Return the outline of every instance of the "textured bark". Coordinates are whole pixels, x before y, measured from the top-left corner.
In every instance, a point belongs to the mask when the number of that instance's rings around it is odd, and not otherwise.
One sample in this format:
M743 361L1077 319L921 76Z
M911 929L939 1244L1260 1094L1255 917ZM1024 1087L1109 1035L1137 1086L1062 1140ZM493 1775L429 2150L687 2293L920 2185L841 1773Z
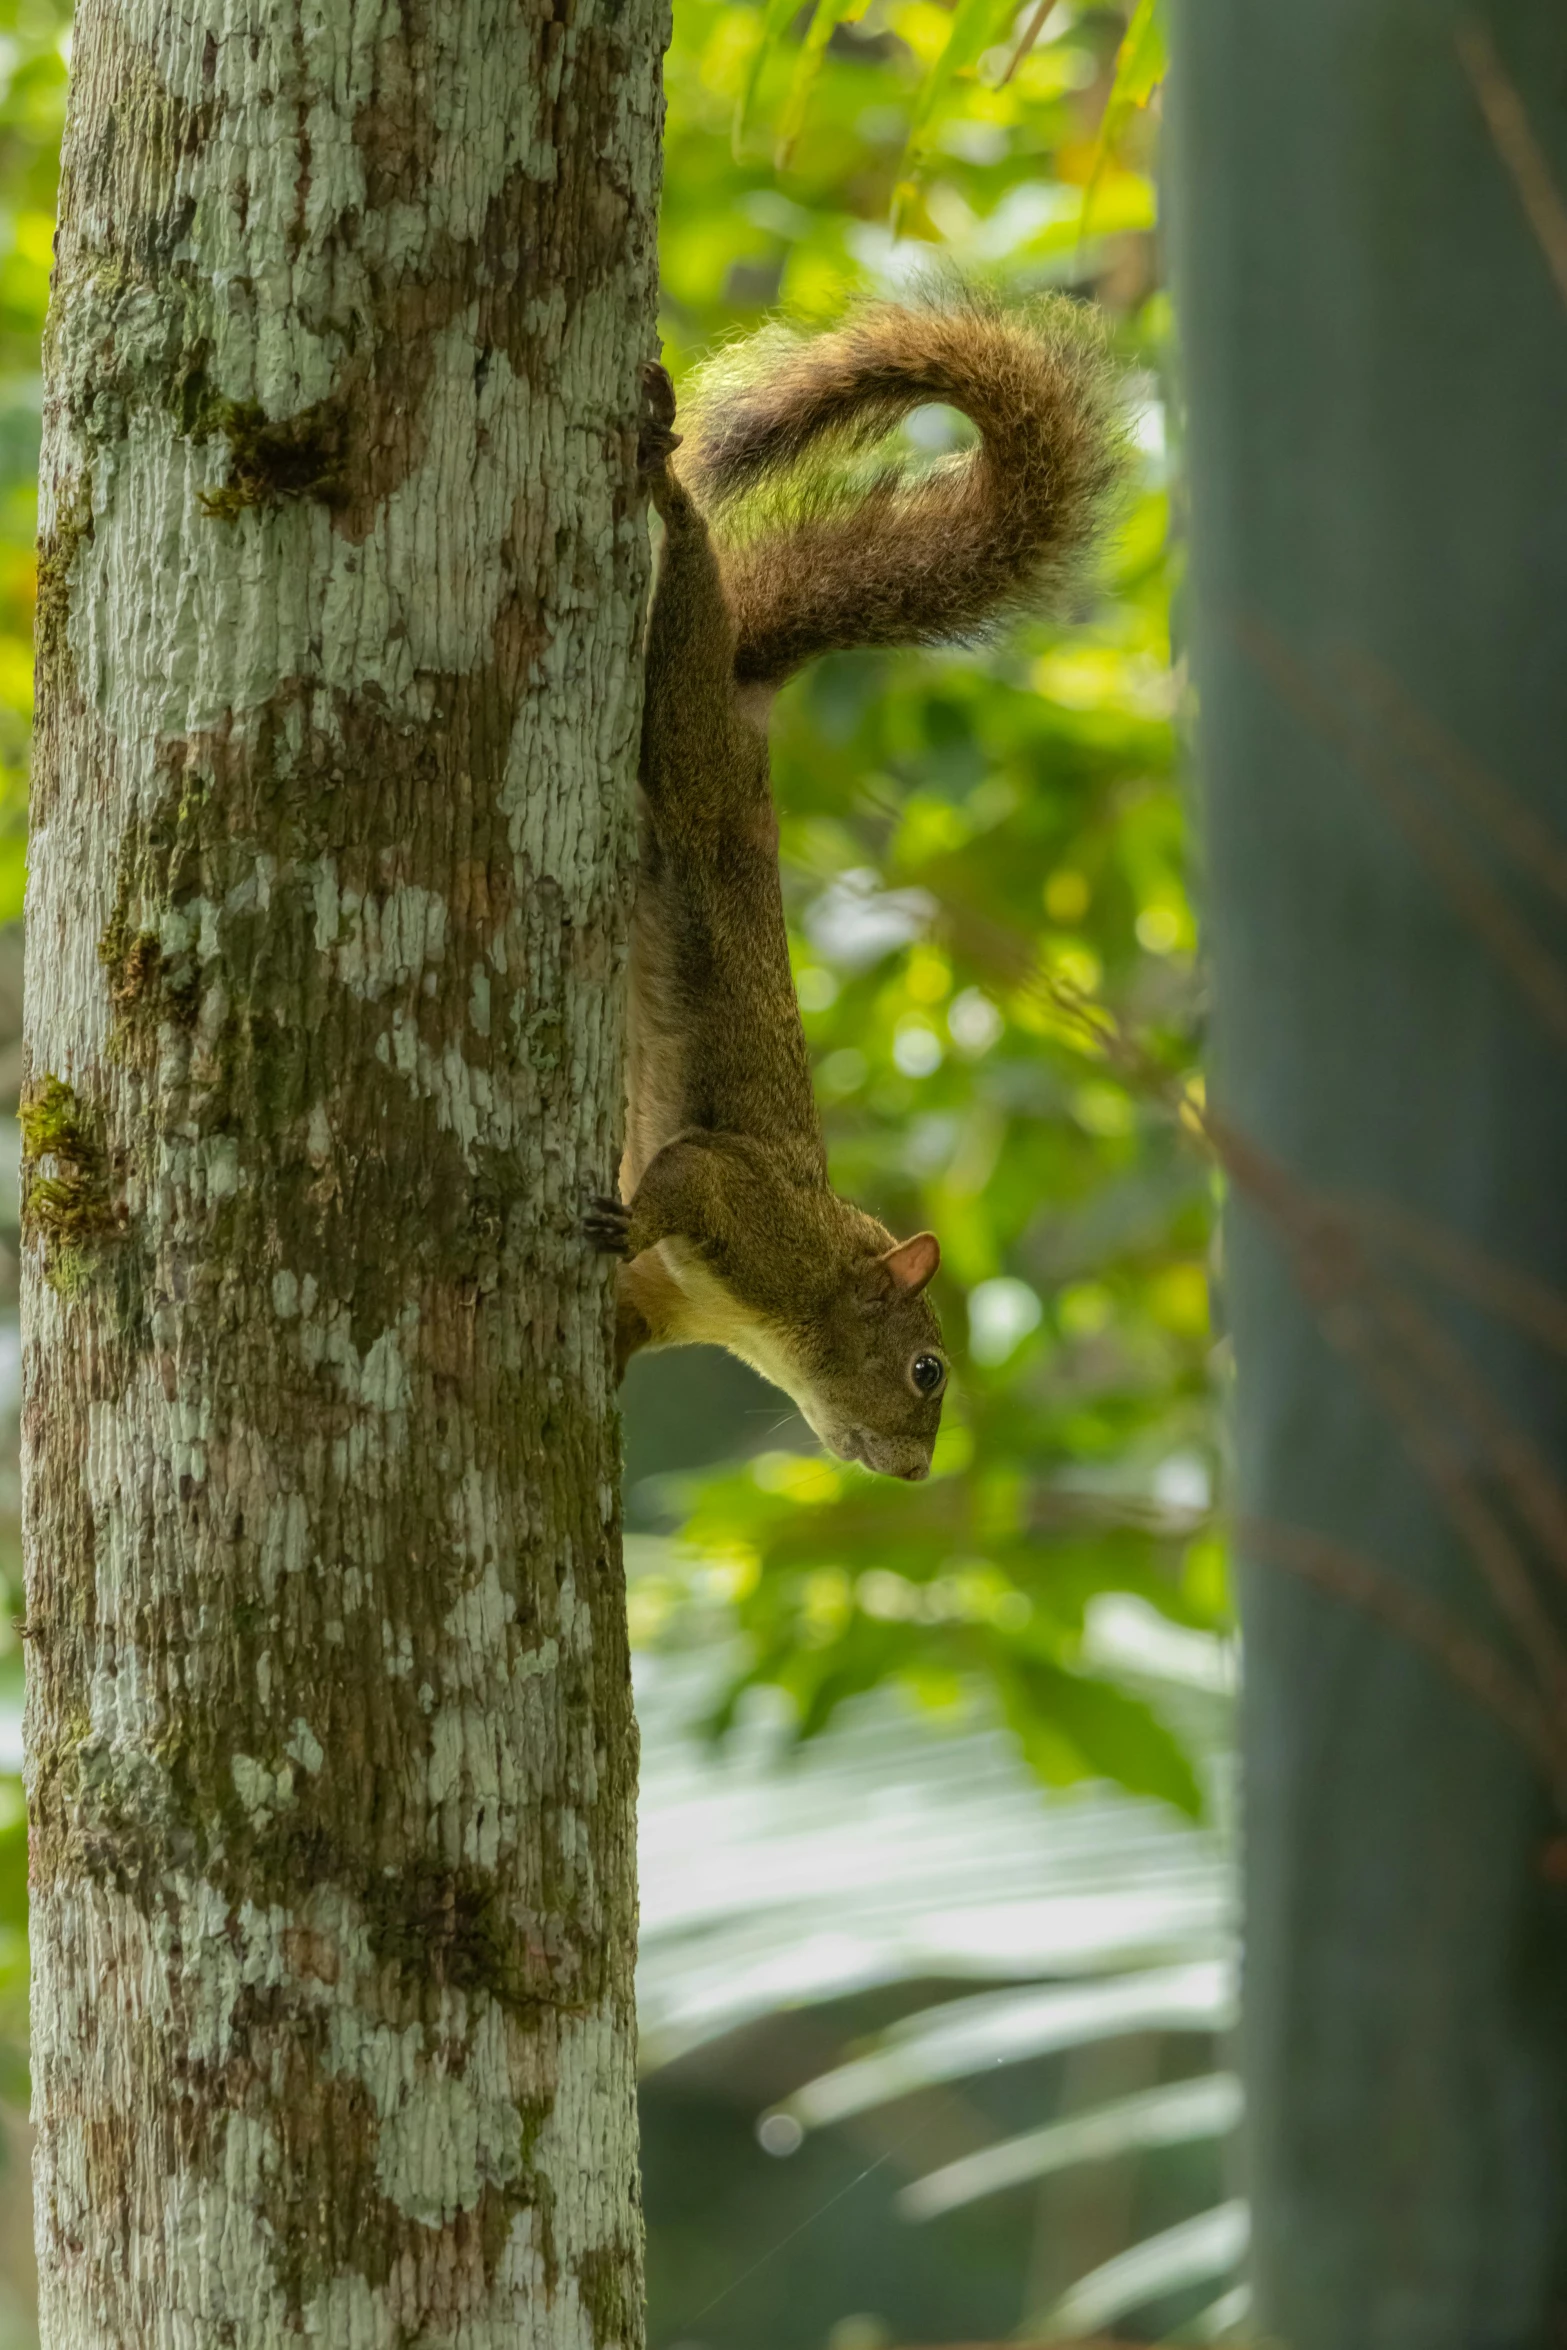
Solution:
M635 480L636 367L651 351L662 0L186 0L88 0L78 18L46 385L38 752L29 908L25 1382L38 2225L45 2344L598 2350L641 2339L633 2097L634 1779L609 1362L610 1277L576 1237L580 1199L612 1185L619 1141L623 964L647 535Z
M1562 907L1408 735L1357 683L1366 661L1441 738L1484 766L1558 845L1566 840L1567 314L1460 57L1482 21L1561 188L1567 189L1567 13L1557 1L1380 0L1259 9L1247 0L1183 0L1175 74L1182 341L1191 412L1197 639L1219 1024L1216 1094L1228 1113L1314 1191L1379 1196L1560 1293L1567 1288L1567 1104L1561 1027L1517 972L1529 936L1560 966ZM1372 1618L1259 1560L1245 1571L1246 2028L1257 2335L1307 2350L1558 2350L1567 2337L1567 1897L1543 1864L1553 1816L1526 1752L1437 1665ZM1469 1551L1391 1416L1317 1329L1276 1240L1243 1208L1229 1219L1226 1287L1236 1332L1240 1497L1248 1513L1346 1543L1459 1613L1473 1635L1521 1661ZM1505 1322L1428 1288L1424 1298L1558 1480L1567 1475L1567 1385L1560 1360ZM1499 1449L1444 1411L1446 1461L1513 1529ZM1434 854L1447 838L1464 884L1502 893L1504 930L1485 936ZM1541 1590L1562 1588L1537 1551Z

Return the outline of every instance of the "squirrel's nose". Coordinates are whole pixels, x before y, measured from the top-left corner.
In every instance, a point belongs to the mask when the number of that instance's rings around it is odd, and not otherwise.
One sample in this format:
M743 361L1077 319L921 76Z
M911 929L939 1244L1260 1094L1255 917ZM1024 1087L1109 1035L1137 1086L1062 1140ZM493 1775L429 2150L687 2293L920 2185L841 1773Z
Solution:
M901 1471L900 1475L907 1481L921 1481L927 1478L930 1472L930 1462L921 1462Z

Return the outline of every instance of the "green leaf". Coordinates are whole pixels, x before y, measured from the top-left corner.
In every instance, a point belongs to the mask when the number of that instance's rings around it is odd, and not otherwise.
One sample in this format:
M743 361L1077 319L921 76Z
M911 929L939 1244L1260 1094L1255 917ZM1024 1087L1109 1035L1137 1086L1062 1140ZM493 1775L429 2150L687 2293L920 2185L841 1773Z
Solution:
M821 71L830 37L839 24L861 14L868 0L819 0L798 59L782 112L775 150L775 166L780 170L787 169L804 123L813 91Z
M1044 1778L1058 1780L1070 1775L1103 1777L1132 1792L1159 1798L1194 1820L1204 1815L1204 1797L1190 1759L1176 1735L1145 1702L1108 1681L1035 1658L1012 1657L999 1677L1010 1720L1030 1761Z
M1106 111L1113 129L1132 109L1145 106L1169 68L1165 16L1165 0L1138 0L1117 56L1115 76Z
M1238 2200L1223 2204L1136 2244L1081 2278L1047 2315L1051 2334L1093 2334L1129 2311L1174 2292L1230 2273L1244 2256L1249 2232L1246 2206Z
M1111 90L1104 109L1082 204L1080 237L1088 236L1094 195L1125 124L1132 113L1147 104L1169 68L1165 0L1137 0L1119 48Z
M958 0L947 41L926 77L916 99L893 202L892 226L895 232L928 164L934 129L944 103L958 74L970 71L1010 22L1014 12L1013 0Z
M747 135L761 80L768 65L779 52L785 35L799 13L799 0L766 0L759 39L750 60L736 109L733 130L733 153L739 158Z
M1134 2093L983 2147L910 2182L898 2195L899 2212L912 2222L926 2221L985 2197L1085 2163L1112 2160L1153 2149L1228 2136L1242 2118L1242 2095L1239 2080L1230 2073L1211 2073Z
M1134 2032L1216 2033L1232 2028L1235 2012L1235 1967L1229 1957L1204 1957L1173 1967L1152 1967L1084 1982L1051 1983L951 2000L899 2020L856 2048L855 2055L791 2093L785 2108L806 2130L827 2126L930 2088Z

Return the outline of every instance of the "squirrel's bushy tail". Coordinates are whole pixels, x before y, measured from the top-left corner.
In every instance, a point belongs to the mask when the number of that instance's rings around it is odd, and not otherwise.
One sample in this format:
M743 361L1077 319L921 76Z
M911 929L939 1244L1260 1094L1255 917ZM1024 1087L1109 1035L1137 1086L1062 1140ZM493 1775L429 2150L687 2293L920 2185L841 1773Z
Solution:
M679 418L686 439L676 471L711 518L737 632L736 676L743 683L777 684L813 655L836 649L971 638L999 618L1047 599L1074 571L1123 469L1125 445L1102 336L1089 314L1062 296L1014 309L969 291L944 291L916 302L868 305L838 329L807 339L776 326L730 348L705 370ZM979 430L979 446L922 469L898 463L867 473L862 455L913 409L936 402L962 410Z

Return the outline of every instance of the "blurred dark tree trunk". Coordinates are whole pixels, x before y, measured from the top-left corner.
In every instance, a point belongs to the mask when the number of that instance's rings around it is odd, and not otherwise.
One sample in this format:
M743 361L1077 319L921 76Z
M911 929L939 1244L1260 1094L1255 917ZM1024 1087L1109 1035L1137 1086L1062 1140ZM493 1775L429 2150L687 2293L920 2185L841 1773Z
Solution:
M1567 1293L1567 1037L1548 1000L1567 964L1567 924L1538 857L1504 858L1495 819L1469 811L1399 731L1420 719L1469 752L1567 845L1567 300L1482 109L1463 45L1479 38L1523 106L1558 190L1567 190L1567 14L1559 0L1499 0L1473 20L1446 0L1325 0L1305 10L1203 0L1180 11L1173 181L1193 483L1196 641L1219 1021L1216 1090L1231 1118L1313 1189L1379 1193ZM1435 1667L1372 1619L1255 1559L1243 1569L1250 2137L1258 2330L1299 2350L1517 2350L1567 2340L1567 1897L1541 1866L1553 1814L1521 1746ZM1323 1336L1266 1221L1243 1203L1229 1218L1226 1288L1237 1353L1240 1502L1247 1514L1338 1538L1455 1606L1488 1641L1505 1642L1472 1560L1384 1406ZM1567 1472L1567 1390L1562 1363L1500 1322L1429 1295L1469 1360L1556 1472ZM1445 1452L1484 1504L1498 1500L1497 1461L1452 1427ZM1456 902L1476 877L1504 893L1503 936ZM1526 929L1545 952L1531 980L1517 968ZM1439 829L1460 851L1445 880L1434 867ZM1352 664L1374 662L1378 719Z

